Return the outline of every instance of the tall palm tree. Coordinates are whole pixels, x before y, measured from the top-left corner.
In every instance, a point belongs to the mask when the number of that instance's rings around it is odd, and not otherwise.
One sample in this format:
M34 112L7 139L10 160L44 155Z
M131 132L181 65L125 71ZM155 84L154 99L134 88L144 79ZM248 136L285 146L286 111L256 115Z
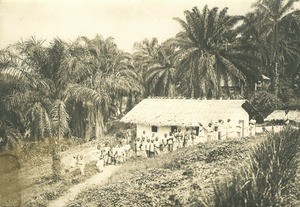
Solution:
M263 18L259 21L264 24L257 25L265 28L265 39L269 47L269 61L268 63L269 73L271 77L272 88L274 91L276 97L278 96L279 86L279 74L283 72L284 65L286 62L286 58L292 56L298 56L299 50L295 48L295 44L289 41L286 37L286 33L290 33L290 30L286 28L289 22L295 21L295 17L299 16L298 11L293 11L293 5L300 0L259 0L253 5L257 10L257 12L261 13Z
M222 9L220 13L218 8L209 9L206 5L201 12L196 6L190 11L184 11L186 21L179 18L175 18L184 29L176 35L175 41L179 48L177 57L179 64L178 76L183 78L181 83L182 93L187 96L192 97L222 97L221 82L224 81L224 86L228 89L229 81L235 83L239 82L251 84L258 77L257 68L255 64L255 58L243 53L239 51L239 45L235 43L237 34L234 29L237 23L242 18L239 16L231 16L227 15L227 8ZM228 90L226 94L230 95Z
M89 80L89 87L93 88L98 87L98 90L107 92L110 99L111 105L117 105L116 101L119 102L120 112L122 109L123 97L131 98L132 93L138 94L142 93L142 90L140 80L135 70L134 71L133 60L131 54L122 51L118 49L112 38L102 39L104 38L98 35L93 39L89 40L88 38L84 37L79 37L80 40L84 41L86 49L92 57L90 60L90 66L94 68L93 73ZM110 109L115 110L117 109L114 107L109 107ZM99 88L100 84L102 86Z
M64 67L65 57L68 52L66 44L59 40L56 40L47 48L43 46L43 41L39 41L33 38L31 38L12 47L11 51L5 51L10 58L3 62L1 69L1 74L6 76L11 79L16 87L21 81L23 88L13 91L5 97L6 103L6 111L14 111L19 108L18 114L28 114L24 120L24 124L27 128L31 137L39 140L49 136L52 147L53 169L54 178L59 179L60 175L59 142L69 129L68 120L68 112L65 106L72 99L79 103L83 103L83 97L87 101L98 103L101 98L98 93L93 90L89 89L77 84L78 79L85 77L87 72L85 70L79 71L71 67ZM68 80L64 75L70 75ZM68 70L69 68L69 72L61 72Z
M145 86L152 95L159 96L166 96L173 97L175 94L175 77L176 71L175 58L175 54L176 48L174 44L169 44L171 43L167 41L161 45L158 49L157 53L157 57L154 58L157 60L148 65L148 69L145 74Z
M158 43L157 37L156 39L155 37L151 39L145 39L141 42L137 42L134 44L133 63L134 66L140 78L145 89L145 93L144 96L149 96L150 94L149 87L146 86L146 80L149 68L155 64L157 64L159 60L158 59L158 51L160 46Z

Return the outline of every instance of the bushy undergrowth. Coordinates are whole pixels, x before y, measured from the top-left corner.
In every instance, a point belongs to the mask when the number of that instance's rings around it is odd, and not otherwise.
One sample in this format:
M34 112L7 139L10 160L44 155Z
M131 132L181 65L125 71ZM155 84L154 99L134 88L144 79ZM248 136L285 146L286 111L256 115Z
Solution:
M296 206L295 202L297 194L299 194L299 188L297 178L297 169L299 166L300 161L299 157L300 149L300 131L295 129L287 128L280 133L272 134L263 142L255 147L251 152L250 161L246 164L230 179L223 183L216 183L214 187L214 201L208 201L205 203L214 203L214 206L223 207L258 207L262 206L266 207L285 206ZM198 204L205 205L203 201Z
M200 144L194 147L177 151L173 153L152 159L132 160L122 165L119 171L113 176L108 184L87 190L81 193L74 201L69 204L69 207L84 206L150 206L197 206L197 199L194 198L200 194L213 195L212 181L222 180L227 175L230 170L234 169L236 165L247 157L250 143L260 141L259 139L249 138L238 140L228 140L220 142L216 142Z

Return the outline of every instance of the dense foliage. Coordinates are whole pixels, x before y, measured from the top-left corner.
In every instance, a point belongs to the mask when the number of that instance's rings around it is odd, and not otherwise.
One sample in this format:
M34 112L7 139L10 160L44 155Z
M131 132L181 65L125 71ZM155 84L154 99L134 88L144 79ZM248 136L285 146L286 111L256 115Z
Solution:
M129 110L144 97L153 96L182 96L190 98L248 98L266 115L274 109L284 108L292 98L299 99L299 92L300 12L293 9L293 5L300 0L259 0L253 5L256 10L243 16L232 16L227 13L228 8L210 8L206 6L201 10L197 7L184 11L185 19L173 18L183 27L176 36L160 44L156 38L135 43L133 55L119 50L112 37L105 39L98 35L94 38L80 37L72 42L66 42L60 39L53 39L47 46L42 39L30 38L12 45L0 51L0 150L19 146L28 141L41 141L49 137L54 146L53 157L55 159L60 140L67 137L78 137L85 141L101 138L109 120Z

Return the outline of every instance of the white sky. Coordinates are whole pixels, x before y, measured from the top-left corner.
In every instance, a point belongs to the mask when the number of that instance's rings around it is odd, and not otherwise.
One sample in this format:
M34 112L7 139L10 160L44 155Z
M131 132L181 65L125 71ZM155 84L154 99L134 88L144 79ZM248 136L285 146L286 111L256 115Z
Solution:
M106 38L110 36L115 38L115 41L120 49L130 52L132 51L133 43L141 41L146 38L157 37L160 42L174 36L181 29L179 24L171 18L176 17L184 18L183 11L192 9L195 5L201 10L206 3L210 7L216 6L220 8L229 7L228 14L244 14L250 10L252 3L256 0L68 0L0 0L0 48L4 48L10 44L29 37L34 36L39 39L45 39L50 42L53 37L58 37L66 41L73 41L79 36L83 35L92 38L97 34L99 34Z

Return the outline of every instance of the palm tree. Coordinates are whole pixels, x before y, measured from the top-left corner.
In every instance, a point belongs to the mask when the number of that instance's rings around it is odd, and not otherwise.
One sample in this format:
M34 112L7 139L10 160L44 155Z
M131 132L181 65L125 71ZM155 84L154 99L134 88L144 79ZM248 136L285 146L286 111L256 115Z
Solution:
M257 10L257 12L261 13L263 18L259 21L264 24L257 25L265 29L264 35L269 48L268 56L269 60L267 67L269 68L269 73L271 77L272 88L274 91L276 97L278 96L279 86L279 74L284 71L279 69L283 69L288 57L298 58L299 50L295 47L295 43L286 38L286 33L291 33L291 30L286 26L291 24L288 22L295 22L295 17L299 16L299 12L292 10L294 4L300 0L259 0L253 5Z
M140 79L137 74L134 68L133 63L133 59L131 55L122 51L118 49L112 38L104 40L101 36L97 35L94 39L90 40L85 37L81 37L82 40L85 41L86 47L89 52L93 57L91 61L91 65L95 68L94 73L90 80L91 85L89 86L93 88L97 85L102 85L102 89L98 90L107 91L110 98L112 104L116 106L118 101L120 112L122 112L123 97L131 98L133 94L142 94L142 89ZM116 110L116 107L109 107L113 110ZM95 84L95 81L98 81L98 84Z
M197 7L193 7L192 11L184 11L186 21L178 18L174 19L181 24L183 30L176 35L175 41L179 48L177 57L179 64L178 76L182 78L181 86L182 92L185 96L194 97L219 97L222 95L221 84L222 80L229 96L229 91L228 86L230 82L247 84L253 84L253 80L257 79L258 73L255 63L256 58L252 57L240 52L238 43L236 45L237 35L234 29L237 23L242 18L239 16L231 16L227 15L227 8L222 9L219 13L218 8L209 9L206 5L201 13Z
M152 61L152 64L149 64L146 72L145 73L145 86L148 90L150 94L157 96L166 96L173 97L175 94L175 76L176 72L175 57L175 52L176 48L174 44L169 44L171 43L167 41L159 47L157 52L157 56L155 57L156 61Z
M146 86L146 77L148 73L148 69L155 64L157 64L159 60L158 59L158 51L160 46L156 37L151 39L152 40L146 39L141 42L137 42L134 44L134 48L135 52L133 54L133 64L140 78L145 89L145 93L144 96L149 96L150 94L149 87Z
M60 175L59 142L69 131L68 119L69 115L65 105L70 101L74 100L78 103L85 101L89 101L97 103L101 98L98 93L93 90L84 87L80 85L76 85L76 81L85 77L87 73L85 70L79 71L71 67L64 67L64 63L67 55L70 54L65 43L59 40L55 40L51 43L49 48L43 47L43 41L39 41L33 38L23 42L21 42L12 47L11 51L5 51L10 58L3 62L1 70L1 74L3 74L13 81L13 84L17 86L21 82L23 88L13 91L4 98L5 101L6 111L14 111L19 108L18 114L26 114L24 120L24 124L31 137L33 137L37 140L49 137L52 148L53 168L54 179L59 179ZM70 75L69 79L64 76ZM68 68L70 72L65 72Z

